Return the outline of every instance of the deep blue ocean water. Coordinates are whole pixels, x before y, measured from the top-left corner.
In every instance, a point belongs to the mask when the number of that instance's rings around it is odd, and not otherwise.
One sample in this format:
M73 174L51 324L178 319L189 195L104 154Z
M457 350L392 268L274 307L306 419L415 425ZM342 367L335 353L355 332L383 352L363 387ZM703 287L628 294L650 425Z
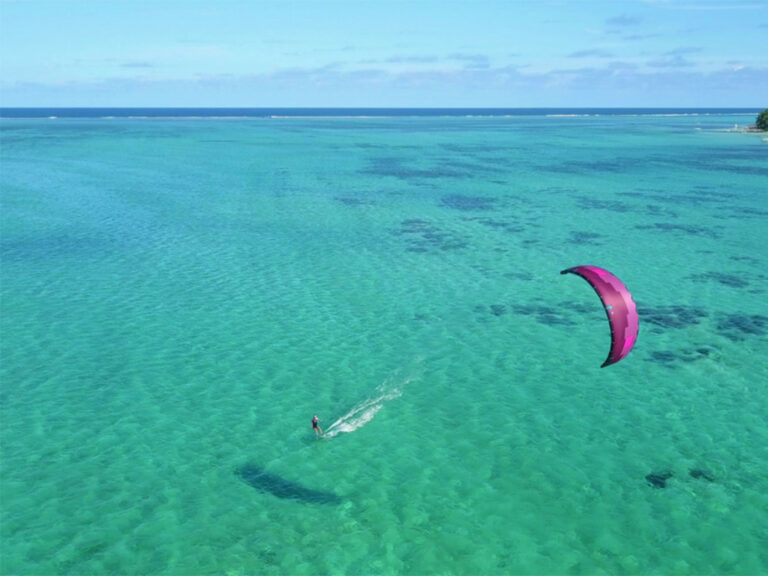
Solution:
M267 113L111 110L16 112L5 109L0 124L0 574L756 574L768 570L768 271L768 136L738 130L755 120L746 110L456 112L302 111ZM641 316L636 349L619 364L601 369L611 335L598 299L585 281L559 271L578 264L600 265L616 273L632 292ZM309 425L317 413L327 438L317 440ZM662 488L648 478L666 478Z

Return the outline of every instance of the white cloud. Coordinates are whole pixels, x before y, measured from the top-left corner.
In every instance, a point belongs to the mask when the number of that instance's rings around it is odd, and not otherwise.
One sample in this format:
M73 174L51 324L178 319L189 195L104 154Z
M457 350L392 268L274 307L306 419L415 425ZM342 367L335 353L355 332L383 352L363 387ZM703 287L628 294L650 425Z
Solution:
M582 50L574 52L568 55L571 58L596 57L599 58L609 58L613 57L613 53L606 50L600 49L589 49L587 50Z
M639 17L623 14L625 15L621 15L607 19L606 22L609 26L615 26L622 27L635 26L639 25L642 21Z
M426 63L433 63L439 60L436 56L427 55L423 56L415 55L409 56L393 56L388 58L383 62L390 63L402 63L411 64L415 63L419 64Z
M484 68L445 67L441 64L415 69L392 69L386 65L352 69L335 63L323 66L286 68L252 75L210 74L192 78L162 78L142 76L106 78L100 81L17 83L2 81L0 89L5 105L116 106L387 106L395 105L448 106L456 105L485 106L751 106L761 102L768 90L768 69L730 64L714 72L706 73L689 66L658 66L642 67L632 62L614 60L599 66L555 69L545 72L533 72L519 66L500 66Z
M489 57L483 54L454 53L448 56L448 59L458 61L466 64L467 67L474 68L486 68L490 67L490 61Z
M686 59L680 54L672 56L659 58L647 62L647 66L658 68L671 68L692 67L693 63Z

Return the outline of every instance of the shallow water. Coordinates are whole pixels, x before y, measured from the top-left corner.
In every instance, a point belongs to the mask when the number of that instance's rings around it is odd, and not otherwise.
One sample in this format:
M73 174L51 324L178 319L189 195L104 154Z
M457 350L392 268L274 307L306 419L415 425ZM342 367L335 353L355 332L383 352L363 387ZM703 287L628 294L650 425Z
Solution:
M1 352L2 416L2 573L11 574L667 574L756 574L768 568L768 346L768 249L768 146L759 135L726 131L742 116L702 116L443 118L117 119L2 120ZM617 274L632 291L640 313L639 343L625 361L601 370L611 337L599 301L587 283L559 270L579 264L601 265ZM329 435L316 441L309 422L316 412ZM652 487L645 475L671 473L664 488Z

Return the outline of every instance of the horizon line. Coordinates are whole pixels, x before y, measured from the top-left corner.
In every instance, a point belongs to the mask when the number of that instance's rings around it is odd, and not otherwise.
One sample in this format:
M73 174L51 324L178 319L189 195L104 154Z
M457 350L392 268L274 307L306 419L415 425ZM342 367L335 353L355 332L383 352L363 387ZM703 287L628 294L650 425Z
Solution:
M341 109L382 110L459 110L466 109L489 110L536 110L559 109L577 110L612 109L664 109L697 110L727 109L742 110L761 109L761 106L635 106L628 105L622 106L305 106L207 106L203 105L195 106L186 105L182 106L159 105L155 106L127 106L123 105L113 106L100 105L86 106L77 105L71 106L50 105L46 106L4 106L0 105L0 109L13 110L56 109L216 109L229 110L233 109L256 110L282 109L287 110L318 109L326 109L330 110Z

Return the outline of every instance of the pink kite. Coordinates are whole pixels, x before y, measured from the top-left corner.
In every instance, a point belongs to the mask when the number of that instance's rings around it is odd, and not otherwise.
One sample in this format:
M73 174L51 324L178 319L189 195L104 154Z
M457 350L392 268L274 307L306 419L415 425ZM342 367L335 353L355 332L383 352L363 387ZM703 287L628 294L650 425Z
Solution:
M603 303L610 324L612 339L611 348L607 358L601 368L618 362L630 353L636 341L639 327L639 321L635 303L626 287L615 275L604 269L589 265L574 267L561 271L561 274L573 273L582 277L593 287Z

